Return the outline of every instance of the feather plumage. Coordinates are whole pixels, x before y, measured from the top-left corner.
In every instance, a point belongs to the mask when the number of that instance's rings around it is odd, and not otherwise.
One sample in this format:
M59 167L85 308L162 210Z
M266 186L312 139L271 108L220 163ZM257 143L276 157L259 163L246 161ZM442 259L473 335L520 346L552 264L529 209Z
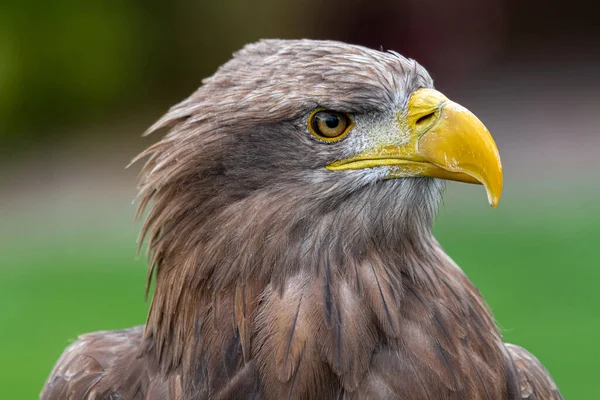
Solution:
M337 42L302 41L263 41L246 47L187 99L174 107L147 132L167 128L170 133L139 156L147 159L140 176L139 215L149 208L140 236L149 240L150 279L155 275L156 287L146 325L123 331L94 333L82 336L59 359L42 392L42 399L308 399L349 398L473 399L562 398L550 377L535 358L520 348L504 344L481 294L443 251L430 232L443 184L432 178L382 180L381 170L332 174L323 167L333 158L351 154L362 146L361 133L384 126L405 107L410 92L434 84L422 66L395 53L385 53ZM355 114L357 135L331 146L318 143L306 134L306 116L318 106Z

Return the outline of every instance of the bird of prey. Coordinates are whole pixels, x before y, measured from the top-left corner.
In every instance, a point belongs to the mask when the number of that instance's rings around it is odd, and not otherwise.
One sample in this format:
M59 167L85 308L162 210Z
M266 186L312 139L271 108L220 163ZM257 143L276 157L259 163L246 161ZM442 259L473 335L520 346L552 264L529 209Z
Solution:
M469 111L435 90L429 73L416 62L398 54L330 41L296 40L264 40L244 47L187 99L172 107L148 132L167 129L167 135L139 156L147 159L140 176L138 209L148 211L140 236L147 239L150 257L149 281L154 277L156 286L145 325L119 331L96 332L83 335L63 352L40 395L45 399L562 399L554 381L536 358L521 347L505 343L481 294L432 236L432 225L446 180L483 184L490 204L497 206L502 190L502 168L497 148L487 128Z

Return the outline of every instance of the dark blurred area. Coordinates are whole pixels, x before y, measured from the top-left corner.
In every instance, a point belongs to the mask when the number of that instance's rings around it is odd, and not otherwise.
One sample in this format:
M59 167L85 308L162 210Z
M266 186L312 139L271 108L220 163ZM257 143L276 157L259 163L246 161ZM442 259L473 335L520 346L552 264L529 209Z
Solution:
M246 43L268 37L295 38L303 37L335 39L377 48L392 49L417 60L427 68L441 87L460 88L462 83L510 65L539 70L557 69L574 85L586 84L575 68L582 63L598 63L600 28L593 1L453 0L363 1L359 0L282 2L277 0L216 2L186 1L161 2L136 0L79 2L74 0L48 2L30 1L4 2L0 17L0 133L6 149L17 150L76 133L78 128L143 115L164 109L187 95L221 64ZM102 138L119 132L101 131Z
M527 347L545 363L567 398L600 398L596 381L600 351L597 340L600 323L600 263L596 255L600 236L600 112L600 27L595 3L587 0L554 1L534 0L414 0L182 1L141 1L12 0L0 3L0 300L0 397L19 399L36 397L55 360L72 340L86 331L123 328L143 323L147 309L144 299L145 261L134 262L138 225L133 224L136 167L123 169L132 158L161 135L141 139L140 135L172 105L182 100L245 44L263 38L306 38L333 39L398 52L421 63L432 74L437 88L475 113L487 125L497 141L505 172L505 189L500 207L492 212L485 204L482 188L450 183L435 229L439 241L476 284L490 304L507 340Z

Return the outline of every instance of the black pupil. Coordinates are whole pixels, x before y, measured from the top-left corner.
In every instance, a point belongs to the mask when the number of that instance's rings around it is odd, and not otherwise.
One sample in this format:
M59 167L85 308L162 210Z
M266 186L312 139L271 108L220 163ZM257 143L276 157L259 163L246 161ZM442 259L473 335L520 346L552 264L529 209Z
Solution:
M329 114L325 119L325 124L326 124L328 128L332 129L337 127L338 126L340 121L339 120L338 116L331 114Z

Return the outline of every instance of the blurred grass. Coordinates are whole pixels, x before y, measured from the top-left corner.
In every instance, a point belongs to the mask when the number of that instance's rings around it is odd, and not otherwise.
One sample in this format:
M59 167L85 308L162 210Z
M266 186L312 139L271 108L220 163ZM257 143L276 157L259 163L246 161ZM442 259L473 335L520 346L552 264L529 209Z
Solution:
M597 341L600 324L600 294L597 290L600 274L597 251L600 238L600 215L596 206L598 198L588 202L574 202L565 197L542 207L535 198L512 202L505 197L499 209L493 211L480 202L472 203L451 195L442 208L435 230L438 238L446 250L478 286L491 306L508 342L516 343L531 350L549 369L567 399L600 398L600 391L596 383L600 350ZM144 259L135 262L135 233L133 227L123 224L129 218L115 219L114 231L127 227L122 235L111 234L111 220L105 221L102 229L65 222L63 228L50 233L34 231L26 237L0 230L2 257L0 268L0 355L0 384L3 399L35 399L53 364L65 347L81 333L94 330L117 329L143 323L148 308L143 299L145 275ZM476 200L482 200L478 191Z

